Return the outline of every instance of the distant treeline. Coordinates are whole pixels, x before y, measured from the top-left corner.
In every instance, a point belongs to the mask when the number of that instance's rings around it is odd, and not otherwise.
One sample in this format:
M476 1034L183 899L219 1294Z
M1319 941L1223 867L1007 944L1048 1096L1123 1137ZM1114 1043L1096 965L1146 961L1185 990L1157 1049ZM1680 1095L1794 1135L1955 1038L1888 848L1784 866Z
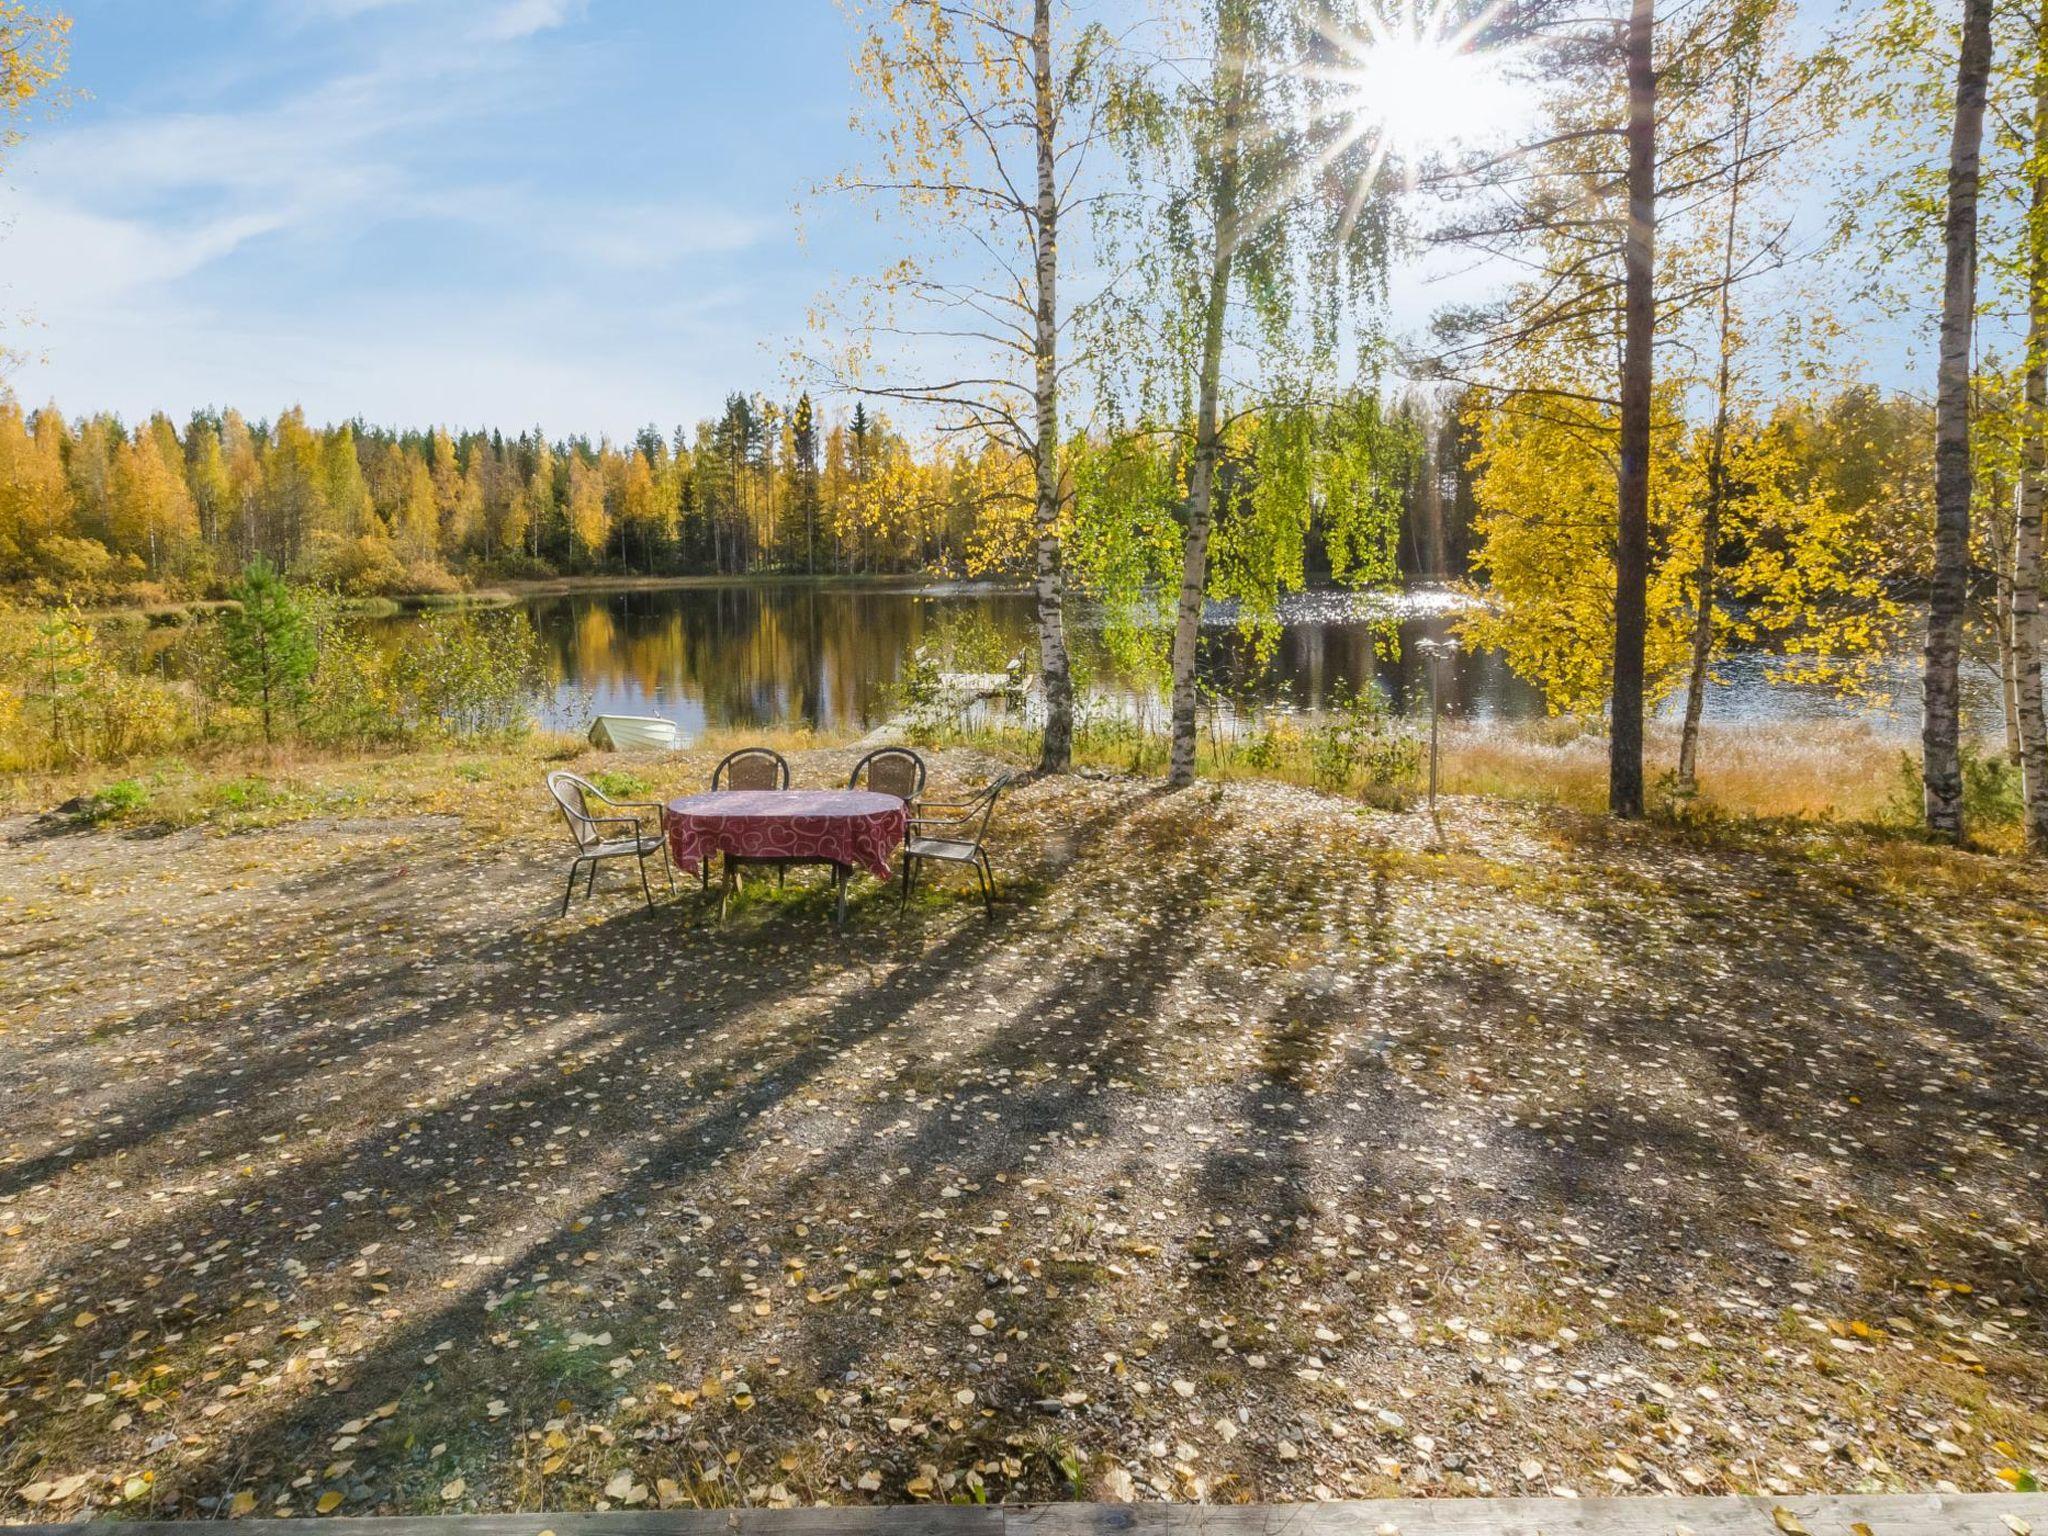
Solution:
M181 428L161 413L131 428L109 414L68 419L53 405L32 412L0 402L0 583L45 601L151 601L217 595L258 555L289 576L359 595L450 590L477 580L575 574L944 573L1001 574L1023 570L1028 543L1029 477L1024 465L993 450L917 449L885 419L860 407L825 423L807 395L789 406L734 393L719 418L667 433L649 426L627 442L479 431L393 430L356 421L314 427L296 407L267 422L231 410L198 412ZM1409 396L1389 412L1415 429L1416 469L1403 497L1397 561L1408 574L1458 577L1469 569L1479 517L1479 431L1460 405ZM1860 388L1819 406L1795 406L1813 472L1859 502L1917 494L1930 436L1924 407Z

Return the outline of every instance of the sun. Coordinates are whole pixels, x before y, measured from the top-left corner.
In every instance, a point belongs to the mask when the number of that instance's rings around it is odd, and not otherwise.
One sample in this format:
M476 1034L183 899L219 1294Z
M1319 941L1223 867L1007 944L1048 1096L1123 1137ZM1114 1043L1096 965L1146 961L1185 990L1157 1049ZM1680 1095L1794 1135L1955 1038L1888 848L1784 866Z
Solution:
M1487 62L1468 50L1457 37L1443 36L1425 25L1396 26L1367 40L1350 71L1351 114L1384 141L1388 153L1407 158L1443 148L1471 136L1477 116L1491 117L1490 101L1499 85Z
M1526 114L1519 90L1504 72L1500 56L1472 48L1487 14L1459 23L1452 18L1447 0L1412 2L1390 11L1367 10L1362 30L1327 33L1336 59L1314 72L1335 88L1331 111L1341 130L1328 152L1331 158L1360 142L1370 146L1369 164L1354 199L1360 206L1390 159L1398 162L1412 175L1418 163L1455 146L1491 140Z

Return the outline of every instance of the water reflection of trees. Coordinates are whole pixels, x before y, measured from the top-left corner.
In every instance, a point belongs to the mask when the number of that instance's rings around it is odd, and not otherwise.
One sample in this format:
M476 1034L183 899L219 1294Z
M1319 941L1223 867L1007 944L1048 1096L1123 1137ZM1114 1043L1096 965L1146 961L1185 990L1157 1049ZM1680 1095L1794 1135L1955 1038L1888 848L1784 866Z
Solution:
M589 694L602 710L666 712L690 726L806 723L843 729L876 718L906 659L947 613L976 612L1028 663L1033 647L1030 601L1020 594L934 596L791 583L571 596L540 601L532 612L563 688ZM1427 681L1414 640L1442 629L1442 618L1404 620L1394 653L1382 654L1380 631L1371 623L1317 621L1284 628L1268 665L1234 629L1218 628L1206 635L1201 664L1206 686L1241 713L1268 707L1320 708L1337 689L1375 678L1399 707L1426 695ZM1484 658L1469 658L1452 678L1447 704L1460 712L1525 714L1540 710L1540 701ZM1090 671L1102 693L1129 701L1148 689L1145 679L1116 675L1097 646Z
M670 709L692 704L708 723L848 725L869 717L923 631L931 605L905 595L798 586L777 586L618 594L550 600L536 606L535 619L563 684L589 691L607 707Z

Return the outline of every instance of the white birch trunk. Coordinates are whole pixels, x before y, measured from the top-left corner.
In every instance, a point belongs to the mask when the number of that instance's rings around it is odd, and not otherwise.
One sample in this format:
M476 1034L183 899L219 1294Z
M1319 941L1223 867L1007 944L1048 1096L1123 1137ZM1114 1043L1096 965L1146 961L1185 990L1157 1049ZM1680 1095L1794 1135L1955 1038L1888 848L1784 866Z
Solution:
M1964 0L1945 219L1945 276L1937 371L1934 566L1924 658L1923 773L1925 821L1931 833L1958 842L1964 835L1963 786L1961 769L1959 676L1962 633L1967 596L1972 468L1970 460L1970 358L1976 288L1976 255L1980 156L1991 48L1991 0Z
M1059 520L1060 504L1056 282L1058 202L1055 169L1056 108L1053 89L1050 0L1035 0L1032 44L1036 114L1035 407L1034 479L1035 587L1042 697L1045 716L1040 765L1041 772L1064 772L1072 763L1073 690L1064 625L1064 578Z
M1189 476L1188 512L1182 573L1171 654L1172 692L1169 785L1180 787L1193 783L1196 767L1197 662L1201 619L1205 603L1208 541L1213 518L1214 491L1219 455L1220 371L1232 268L1238 237L1237 205L1244 60L1232 37L1219 34L1217 69L1219 115L1213 243L1206 295L1194 446Z
M2048 6L2044 8L2035 39L2034 170L2030 188L2029 243L2029 322L2025 387L2026 425L2012 564L2010 620L2014 704L2024 791L2026 838L2030 851L2048 854L2048 719L2044 719L2043 644L2047 640L2041 613L2044 519L2048 519Z
M1714 420L1710 442L1707 501L1702 520L1700 557L1695 580L1695 612L1691 657L1676 782L1681 795L1696 792L1697 751L1713 647L1718 548L1726 491L1726 446L1730 409L1735 253L1750 124L1748 82L1745 77L1738 106L1719 298L1718 353Z

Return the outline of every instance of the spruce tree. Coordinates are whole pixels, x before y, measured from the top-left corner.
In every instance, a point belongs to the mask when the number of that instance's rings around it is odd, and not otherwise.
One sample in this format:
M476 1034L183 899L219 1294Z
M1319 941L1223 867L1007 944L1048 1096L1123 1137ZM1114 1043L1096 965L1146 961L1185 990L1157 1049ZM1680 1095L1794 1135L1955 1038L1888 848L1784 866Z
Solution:
M231 594L240 605L225 612L223 626L228 687L236 698L259 708L266 745L275 741L276 716L287 708L296 709L304 700L316 664L316 647L306 608L269 563L259 556L247 566Z

